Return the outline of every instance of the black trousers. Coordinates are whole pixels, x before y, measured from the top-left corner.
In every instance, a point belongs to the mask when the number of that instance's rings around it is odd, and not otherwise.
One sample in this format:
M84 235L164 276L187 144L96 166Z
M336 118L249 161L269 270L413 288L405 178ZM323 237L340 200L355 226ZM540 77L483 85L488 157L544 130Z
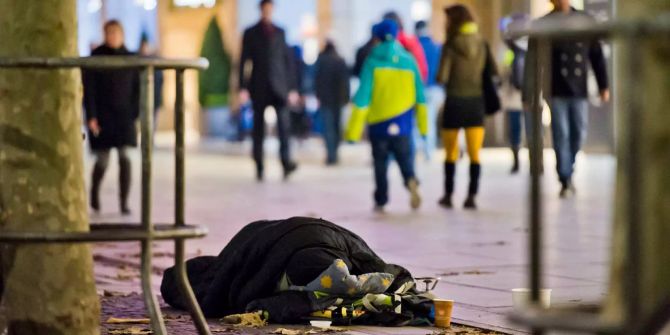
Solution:
M127 153L127 147L117 147L119 167L119 197L121 208L127 208L127 203L131 185L131 161ZM109 164L111 149L95 150L96 160L92 174L91 196L96 198L94 199L99 202L99 194L102 181Z
M289 112L286 106L285 99L276 96L272 93L270 96L260 97L252 101L253 107L253 129L252 133L253 143L253 158L255 161L258 173L264 171L264 150L263 146L266 134L265 109L271 106L276 110L277 116L277 134L280 144L279 152L282 165L286 170L291 164L289 138L290 129Z

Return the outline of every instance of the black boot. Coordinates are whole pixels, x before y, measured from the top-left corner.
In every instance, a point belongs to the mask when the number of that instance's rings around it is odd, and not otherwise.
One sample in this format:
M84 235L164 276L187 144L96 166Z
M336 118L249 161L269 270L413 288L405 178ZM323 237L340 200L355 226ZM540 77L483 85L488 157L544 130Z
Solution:
M519 149L518 147L514 147L512 148L513 158L513 166L511 170L511 174L516 174L518 173L520 169L519 153Z
M297 170L298 166L295 162L288 162L284 164L284 172L283 177L285 181L289 179L290 175L294 173Z
M445 190L445 194L442 199L440 199L439 203L442 207L447 208L453 208L452 199L452 195L454 191L454 186L455 172L456 168L455 163L445 162L444 164L445 182L444 186Z
M128 199L130 191L132 174L131 176L131 163L129 158L124 156L119 156L119 188L120 210L123 215L130 215L131 212L128 206Z
M478 192L479 186L479 182L481 171L481 164L470 164L470 182L468 196L464 204L464 208L469 209L473 209L473 210L477 208L475 199Z
M101 162L96 162L93 169L91 182L90 199L90 207L96 212L100 212L100 187L106 171L106 165Z
M256 171L256 178L258 182L263 182L264 180L264 170L262 166L261 167L257 166Z
M107 166L109 163L109 155L103 153L99 153L97 159L93 168L93 172L91 178L91 193L89 196L89 201L92 209L96 212L100 212L100 185L102 184L102 180L105 176L105 171L107 171Z

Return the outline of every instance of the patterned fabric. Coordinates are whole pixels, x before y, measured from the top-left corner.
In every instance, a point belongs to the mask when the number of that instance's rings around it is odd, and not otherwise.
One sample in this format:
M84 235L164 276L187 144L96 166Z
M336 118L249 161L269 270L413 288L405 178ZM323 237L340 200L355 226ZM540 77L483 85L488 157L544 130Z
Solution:
M390 286L394 279L393 275L386 273L370 273L357 276L351 275L347 266L343 260L338 259L317 278L305 286L291 286L289 290L300 291L308 291L325 293L330 295L343 296L358 296L368 294L380 294L385 292Z

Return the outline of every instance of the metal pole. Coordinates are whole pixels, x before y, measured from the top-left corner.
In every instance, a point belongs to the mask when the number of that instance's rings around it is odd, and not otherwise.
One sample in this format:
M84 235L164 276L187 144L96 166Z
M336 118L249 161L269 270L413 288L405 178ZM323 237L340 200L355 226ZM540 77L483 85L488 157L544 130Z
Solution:
M152 244L153 240L152 235L154 228L151 219L151 201L152 163L154 96L154 68L149 66L142 69L141 75L140 92L141 126L142 177L141 194L141 222L142 228L146 230L149 237L141 242L141 255L142 259L141 264L141 277L144 299L146 307L151 319L152 327L154 334L161 335L166 335L167 331L165 325L156 296L154 295L151 283L152 267Z
M185 182L185 124L184 120L185 116L184 101L184 70L176 70L175 127L175 222L177 226L185 226L185 213L184 206L185 190L184 186ZM185 259L185 243L184 239L175 239L175 262L177 278L181 292L188 302L189 311L199 334L204 335L210 335L211 333L191 286L187 275Z
M540 297L542 266L542 218L541 177L543 162L543 157L542 100L542 89L545 85L547 79L545 70L549 60L547 56L548 46L549 42L543 39L538 39L538 44L535 74L534 72L536 86L531 101L531 113L532 126L530 150L531 154L530 212L529 243L530 255L529 253L530 269L529 279L531 292L531 301L535 306L539 305ZM533 334L542 334L541 330L533 329Z
M627 121L629 130L627 148L627 165L628 193L627 244L628 259L625 280L625 290L627 298L627 325L632 326L639 322L640 310L640 266L641 260L640 249L641 223L644 222L644 212L642 208L643 186L641 162L641 150L642 146L641 137L642 120L639 113L643 107L640 97L643 95L636 89L631 89L634 85L626 91L627 108L625 117ZM642 83L641 76L642 70L638 44L640 40L637 34L632 34L625 39L624 48L628 50L627 59L628 82L635 83Z

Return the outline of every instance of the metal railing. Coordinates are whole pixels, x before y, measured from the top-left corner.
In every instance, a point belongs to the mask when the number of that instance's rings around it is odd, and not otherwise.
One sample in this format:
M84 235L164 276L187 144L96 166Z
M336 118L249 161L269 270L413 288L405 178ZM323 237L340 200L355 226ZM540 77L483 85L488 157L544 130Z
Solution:
M185 255L185 240L204 237L208 231L203 227L187 225L185 220L184 205L184 161L185 157L184 142L185 131L184 116L184 71L191 69L206 69L209 65L206 59L180 60L117 56L101 56L78 58L0 58L0 68L60 69L67 68L96 69L137 69L141 71L140 102L142 172L141 189L141 222L133 224L90 224L90 232L13 232L3 231L0 237L0 244L69 243L79 243L140 241L141 245L141 283L143 296L154 334L161 335L167 334L165 323L158 302L151 286L152 252L152 242L158 240L175 240L175 266L177 278L181 292L188 302L189 311L199 334L211 334L206 321L196 299L186 274ZM175 222L171 224L154 224L151 217L152 195L151 183L152 177L153 122L154 102L154 69L176 70L175 131Z
M647 334L643 329L651 329L669 321L670 313L663 314L663 310L670 310L670 301L646 321L641 319L640 310L641 301L639 289L640 243L641 229L637 223L645 216L639 201L628 201L626 224L627 266L626 275L623 279L626 304L625 319L614 322L607 320L595 310L588 311L577 309L539 309L540 290L542 286L542 230L543 226L540 169L542 157L541 117L532 117L533 130L531 134L531 176L529 216L530 221L529 248L531 298L533 307L510 314L510 321L528 326L537 335L546 330L553 330L607 334ZM636 46L642 39L661 36L670 37L670 12L653 18L625 21L615 21L604 23L595 23L587 18L573 17L544 20L525 29L510 32L507 37L514 38L529 37L537 42L539 59L533 78L536 85L529 107L531 112L537 116L542 114L542 89L550 81L550 54L551 41L565 39L582 39L605 38L619 41L627 53L623 65L629 82L642 83L639 50ZM627 186L632 199L640 199L643 173L639 158L640 154L638 150L641 139L642 130L637 113L642 107L641 95L635 90L625 90L621 99L628 135L626 139L627 157L625 169L628 175Z

